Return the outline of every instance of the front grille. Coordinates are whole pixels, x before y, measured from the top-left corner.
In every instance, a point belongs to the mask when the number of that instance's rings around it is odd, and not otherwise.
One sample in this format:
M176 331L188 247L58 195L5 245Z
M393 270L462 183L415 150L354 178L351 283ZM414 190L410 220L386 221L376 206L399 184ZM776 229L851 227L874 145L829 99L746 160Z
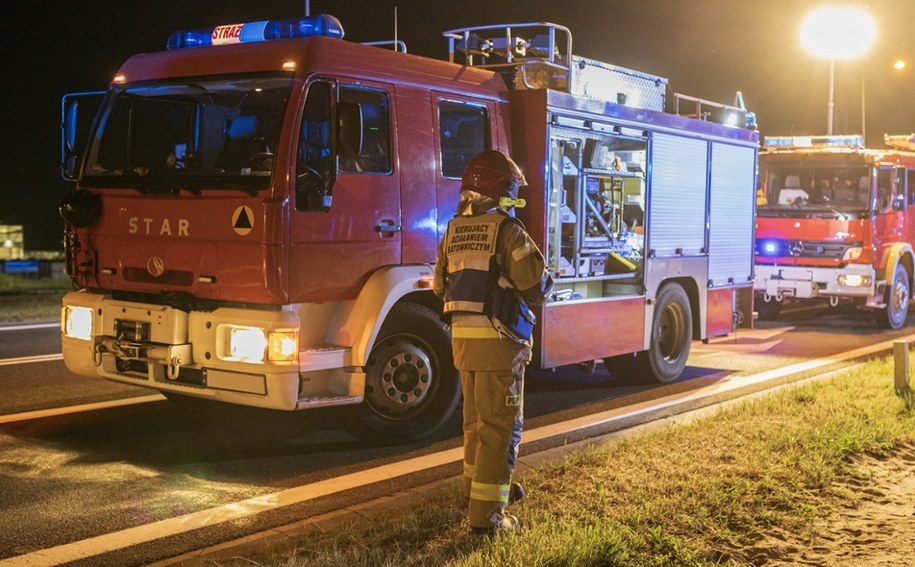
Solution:
M861 242L840 242L805 240L765 239L756 239L755 256L777 258L781 257L804 258L812 258L841 260L850 248L863 246Z

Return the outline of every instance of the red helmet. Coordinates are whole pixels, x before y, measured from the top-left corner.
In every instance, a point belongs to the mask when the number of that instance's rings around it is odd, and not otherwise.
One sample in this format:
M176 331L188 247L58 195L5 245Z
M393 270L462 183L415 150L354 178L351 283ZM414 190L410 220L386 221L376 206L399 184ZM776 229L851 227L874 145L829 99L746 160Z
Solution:
M526 186L526 180L520 168L511 158L502 152L494 150L485 150L474 157L468 162L462 178L462 189L469 189L497 200L504 196L517 197L519 186Z

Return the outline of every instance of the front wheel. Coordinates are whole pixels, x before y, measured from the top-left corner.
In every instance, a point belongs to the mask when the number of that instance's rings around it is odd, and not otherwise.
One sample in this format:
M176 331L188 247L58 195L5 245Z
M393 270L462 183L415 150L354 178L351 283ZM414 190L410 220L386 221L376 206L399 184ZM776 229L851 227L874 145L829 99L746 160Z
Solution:
M346 428L355 436L371 443L387 445L417 441L434 433L444 425L454 412L460 399L460 377L453 363L450 336L444 324L432 309L416 304L404 303L395 306L382 326L365 368L366 378L364 403L352 408Z
M688 295L680 284L670 283L661 288L657 296L652 323L649 349L633 355L621 355L605 359L605 364L612 374L629 382L655 381L664 384L677 380L684 370L690 352L692 337L692 315Z
M903 264L897 264L894 271L892 282L885 292L885 307L874 312L875 320L878 326L891 329L899 329L904 325L907 317L910 295L908 275Z

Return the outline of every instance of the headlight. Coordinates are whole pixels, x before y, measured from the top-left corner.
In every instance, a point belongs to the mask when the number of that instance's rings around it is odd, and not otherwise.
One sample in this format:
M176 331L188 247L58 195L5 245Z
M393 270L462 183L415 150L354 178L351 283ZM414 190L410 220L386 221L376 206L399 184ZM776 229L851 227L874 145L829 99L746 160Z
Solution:
M843 274L838 277L838 283L843 286L852 287L866 287L871 285L871 277L858 274Z
M263 330L255 327L232 327L229 338L229 347L228 351L231 358L242 361L251 362L259 362L264 361L267 344L267 339Z
M268 340L268 360L273 361L294 361L298 351L297 331L293 330L288 331L273 331L269 333Z
M863 248L859 247L854 247L847 249L843 256L843 261L851 261L859 259L863 253Z
M64 336L83 340L87 340L91 339L93 316L93 309L88 307L66 306L63 308L62 321L62 331Z

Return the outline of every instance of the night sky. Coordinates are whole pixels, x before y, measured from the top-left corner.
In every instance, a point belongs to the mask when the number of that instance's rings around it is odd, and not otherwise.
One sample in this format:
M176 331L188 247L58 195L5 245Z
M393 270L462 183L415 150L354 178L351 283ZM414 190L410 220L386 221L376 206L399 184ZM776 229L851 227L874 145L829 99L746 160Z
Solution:
M799 43L799 25L806 14L825 2L819 0L510 0L440 2L436 0L310 0L311 14L328 13L340 18L348 40L367 41L393 39L396 5L398 38L406 42L409 53L446 58L448 45L440 32L460 27L489 24L549 21L571 28L574 54L669 78L669 90L733 105L735 90L743 91L748 107L757 113L762 135L826 134L829 64L806 53ZM0 36L8 75L3 82L5 141L2 147L3 178L0 182L0 224L24 224L26 249L61 249L62 224L57 215L58 200L71 188L58 174L60 99L64 93L103 89L125 59L135 53L162 50L171 30L304 15L305 1L251 0L48 1L16 0L5 3L3 30ZM836 63L834 133L861 133L862 81L865 93L867 145L880 147L883 133L905 134L915 132L915 0L877 0L854 2L837 1L867 9L875 18L879 38L861 60ZM891 67L898 58L909 63L901 72Z

